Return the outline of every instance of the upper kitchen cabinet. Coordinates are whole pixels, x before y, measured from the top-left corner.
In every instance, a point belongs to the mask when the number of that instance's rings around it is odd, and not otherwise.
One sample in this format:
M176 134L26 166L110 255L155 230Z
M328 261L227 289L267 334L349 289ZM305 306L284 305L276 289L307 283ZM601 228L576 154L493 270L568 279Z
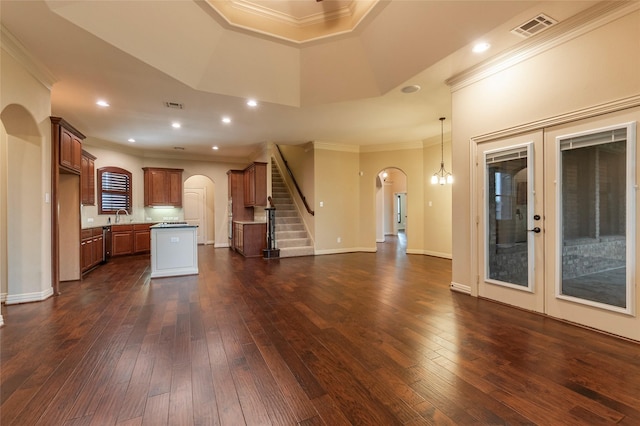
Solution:
M267 164L262 162L254 162L244 169L244 204L247 207L262 206L267 206Z
M160 168L144 167L144 206L159 206L182 207L182 175L183 169Z
M58 149L58 161L61 171L77 174L81 174L82 160L82 140L86 137L63 119L59 117L50 117L52 124L52 136L53 142Z
M87 152L82 149L81 166L81 205L95 205L95 161L96 157Z

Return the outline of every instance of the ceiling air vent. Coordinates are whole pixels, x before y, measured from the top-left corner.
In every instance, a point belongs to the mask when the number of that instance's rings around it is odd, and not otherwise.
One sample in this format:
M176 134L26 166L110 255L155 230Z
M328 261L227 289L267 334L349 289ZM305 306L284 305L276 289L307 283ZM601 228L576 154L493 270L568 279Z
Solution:
M183 109L184 107L185 106L181 103L175 102L165 102L165 106L169 108L179 109Z
M540 14L519 26L511 30L511 32L522 37L527 38L532 36L540 32L557 23L557 21L552 18L544 14Z

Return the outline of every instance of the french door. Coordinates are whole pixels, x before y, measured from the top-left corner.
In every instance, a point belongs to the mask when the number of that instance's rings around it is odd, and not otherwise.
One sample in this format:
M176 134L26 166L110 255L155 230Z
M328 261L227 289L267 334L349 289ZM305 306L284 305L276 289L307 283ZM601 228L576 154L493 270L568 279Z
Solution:
M479 295L530 310L544 312L544 259L543 178L543 135L542 131L516 137L480 144L477 162L478 172L478 196L479 274Z
M640 116L637 109L480 144L477 151L478 213L478 295L640 341L640 322L636 314L640 296L636 290L639 260L636 251L639 218L636 207L638 172L638 153L636 149L636 123Z

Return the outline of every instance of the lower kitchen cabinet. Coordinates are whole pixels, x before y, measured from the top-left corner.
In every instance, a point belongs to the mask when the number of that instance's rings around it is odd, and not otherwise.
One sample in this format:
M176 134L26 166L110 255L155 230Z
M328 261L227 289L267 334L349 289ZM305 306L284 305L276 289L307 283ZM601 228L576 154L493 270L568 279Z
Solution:
M88 271L103 262L104 258L104 244L103 227L97 227L95 228L83 229L81 232L81 272L84 273Z
M151 224L135 224L133 231L133 242L134 244L133 251L135 254L144 253L150 252L150 245L151 233L150 228Z
M266 248L266 222L247 222L237 221L233 222L234 230L233 236L235 250L246 257L257 257L263 255L262 250Z
M117 225L111 226L111 255L114 256L149 253L150 251L150 226L153 224L143 224Z
M105 235L102 227L82 229L81 234L81 272L85 273L105 261L107 257L149 253L150 249L150 224L111 225Z
M111 228L111 256L129 255L133 254L133 225L113 225Z

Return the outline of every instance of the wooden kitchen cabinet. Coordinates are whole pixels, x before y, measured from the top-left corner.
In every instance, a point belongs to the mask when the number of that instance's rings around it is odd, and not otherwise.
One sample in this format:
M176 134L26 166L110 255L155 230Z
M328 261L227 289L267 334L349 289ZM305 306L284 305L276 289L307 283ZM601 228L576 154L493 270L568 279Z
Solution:
M115 256L147 253L150 252L150 226L153 224L130 224L128 225L112 225L111 230L111 255Z
M182 207L182 175L183 169L158 168L144 167L144 206L159 206Z
M133 251L135 254L146 253L150 252L150 246L151 233L150 228L151 224L133 224Z
M244 205L247 207L262 206L267 206L267 164L262 162L255 162L244 169Z
M251 221L254 217L254 213L253 208L245 207L244 196L244 170L230 170L227 172L228 180L228 211L229 215L228 219L229 231L229 245L230 249L235 249L235 225L231 225L236 221Z
M87 152L82 149L81 164L81 205L95 205L95 161L96 157Z
M111 228L111 256L128 255L133 254L134 248L133 229L133 225L113 225Z
M97 227L95 228L83 229L81 232L81 272L84 273L92 269L104 261L104 239L102 227Z
M58 163L61 169L66 172L81 175L82 159L82 140L86 137L63 119L59 117L50 117L52 124L52 142L57 147L58 155Z
M266 249L266 223L262 222L234 222L234 237L233 237L235 249L236 251L246 257L255 257L262 256L262 250Z

